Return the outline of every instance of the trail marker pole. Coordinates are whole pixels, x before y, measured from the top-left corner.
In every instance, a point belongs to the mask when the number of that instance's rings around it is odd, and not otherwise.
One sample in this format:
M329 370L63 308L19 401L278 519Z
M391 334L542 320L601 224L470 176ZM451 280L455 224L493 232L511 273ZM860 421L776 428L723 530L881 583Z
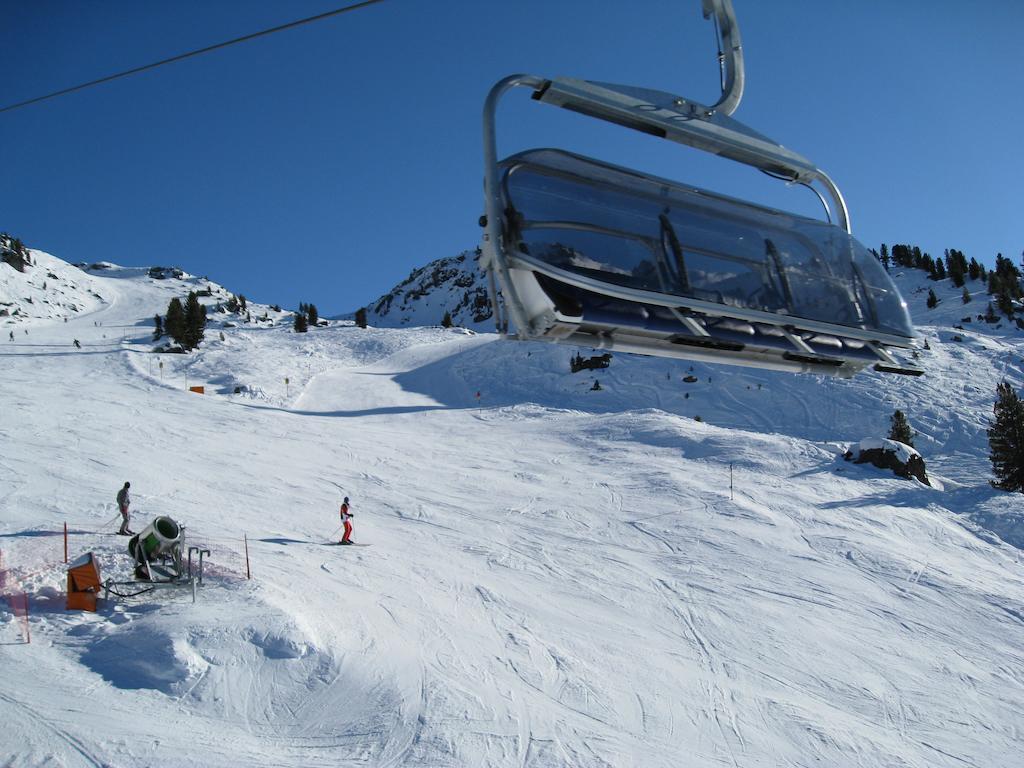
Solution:
M286 398L289 397L289 378L285 377L284 381L286 386Z
M246 563L246 567L247 579L251 580L251 574L249 558L247 542L247 534L244 534L244 546Z
M161 383L163 380L163 371L164 365L162 360L158 360L160 375Z
M65 521L63 526L64 530L64 563L67 564L68 562L68 531L67 522Z
M730 463L730 500L734 500L733 489L733 463Z

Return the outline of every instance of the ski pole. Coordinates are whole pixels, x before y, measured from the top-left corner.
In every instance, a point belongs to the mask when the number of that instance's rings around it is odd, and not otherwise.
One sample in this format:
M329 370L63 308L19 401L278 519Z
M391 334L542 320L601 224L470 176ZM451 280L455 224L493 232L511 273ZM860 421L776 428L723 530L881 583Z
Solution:
M117 519L121 516L119 511L115 516L108 521L102 526L100 531L96 532L102 532L103 530L108 528L115 523Z

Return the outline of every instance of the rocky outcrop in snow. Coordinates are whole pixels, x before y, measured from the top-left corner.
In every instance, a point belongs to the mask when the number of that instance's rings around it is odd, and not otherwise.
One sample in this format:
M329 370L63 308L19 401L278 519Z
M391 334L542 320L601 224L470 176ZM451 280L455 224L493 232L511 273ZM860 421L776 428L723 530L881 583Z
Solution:
M844 458L859 463L870 463L877 467L892 470L897 476L909 479L913 477L926 485L930 485L926 471L925 463L920 453L910 446L890 439L865 439L848 451Z

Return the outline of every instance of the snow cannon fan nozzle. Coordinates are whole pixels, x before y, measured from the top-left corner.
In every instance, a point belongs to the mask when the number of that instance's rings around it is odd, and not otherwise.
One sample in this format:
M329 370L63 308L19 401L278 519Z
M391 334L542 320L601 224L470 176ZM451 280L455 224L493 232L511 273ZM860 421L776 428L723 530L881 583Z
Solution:
M184 542L184 526L167 516L159 516L128 541L128 551L135 561L137 577L148 581L175 581L183 576L182 557L182 550Z

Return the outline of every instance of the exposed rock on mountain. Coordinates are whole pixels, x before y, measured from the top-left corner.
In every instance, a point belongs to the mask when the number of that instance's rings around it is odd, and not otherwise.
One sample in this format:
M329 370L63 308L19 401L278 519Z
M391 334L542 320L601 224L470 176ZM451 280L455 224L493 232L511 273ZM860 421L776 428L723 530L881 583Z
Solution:
M447 311L454 325L484 330L493 330L492 313L485 277L479 267L480 251L464 251L457 256L439 259L412 271L407 279L367 306L367 322L371 325L381 327L425 326L440 325Z

